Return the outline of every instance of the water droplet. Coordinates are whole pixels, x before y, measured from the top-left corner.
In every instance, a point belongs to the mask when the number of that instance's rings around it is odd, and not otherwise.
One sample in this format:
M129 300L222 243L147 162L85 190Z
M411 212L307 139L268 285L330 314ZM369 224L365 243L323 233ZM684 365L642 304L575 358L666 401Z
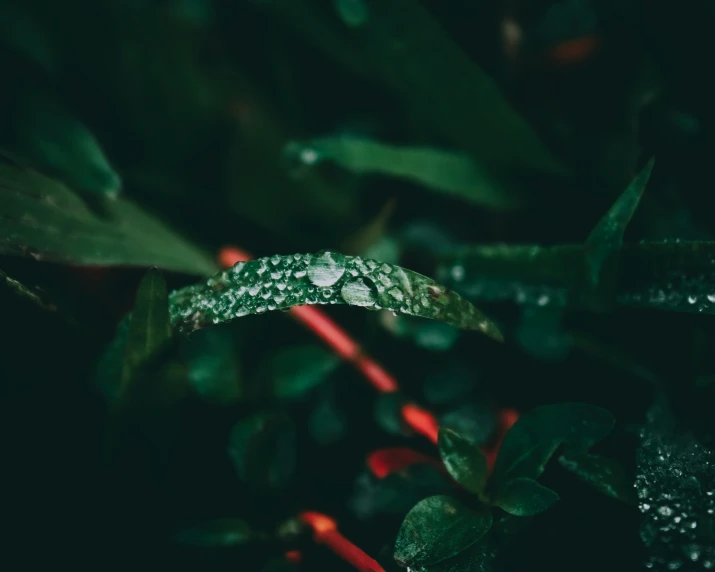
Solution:
M326 251L319 255L312 258L308 267L307 274L310 281L317 286L330 286L336 283L343 275L345 271L345 259L342 255Z
M328 299L332 296L333 292L334 291L330 288L324 288L321 292L323 297L326 299Z
M392 268L389 264L383 263L381 267L381 271L386 274L388 275L392 272Z
M357 277L346 282L341 289L341 295L345 302L352 305L367 307L374 306L376 302L376 289L374 284L370 279L363 277Z
M715 303L715 294L708 294L707 297L708 301L712 303Z
M398 301L400 302L402 301L404 297L403 293L399 288L395 287L394 287L389 290L389 294Z
M354 27L358 27L365 24L368 18L368 8L362 0L335 0L335 8L340 18L347 26Z
M549 302L549 296L544 294L540 296L537 300L537 304L540 306L546 306Z
M456 265L451 268L451 274L453 279L458 282L462 281L464 279L465 271L463 266L461 265Z
M667 506L663 506L658 509L658 513L662 515L663 516L670 516L673 514L673 510L669 507Z
M697 296L693 295L689 295L687 299L689 304L696 304L698 300Z
M282 259L282 257L278 255L275 255L271 257L270 261L272 265L276 266L280 264Z
M282 291L286 289L286 284L282 282L276 282L275 287L280 291Z
M299 270L295 270L294 275L294 277L299 279L305 277L307 272L306 271L305 269L301 269Z

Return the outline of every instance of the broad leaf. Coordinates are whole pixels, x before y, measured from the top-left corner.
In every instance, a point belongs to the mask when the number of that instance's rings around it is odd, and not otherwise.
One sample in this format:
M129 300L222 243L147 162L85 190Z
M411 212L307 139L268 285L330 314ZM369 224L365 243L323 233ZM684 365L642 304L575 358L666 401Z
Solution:
M289 417L279 412L259 412L238 422L231 431L229 439L228 454L241 480L257 488L281 488L285 486L292 475L295 464L295 428Z
M324 251L316 254L276 255L238 264L201 283L172 292L170 299L172 322L180 331L186 332L242 316L307 304L348 304L374 310L382 309L444 321L460 328L478 330L501 341L501 333L479 310L456 294L422 275L390 264Z
M523 478L518 478L510 481L500 488L498 495L494 500L494 503L505 511L516 516L529 516L537 514L546 510L556 503L559 499L558 495L550 489L541 485L533 479Z
M296 397L319 385L338 367L340 360L335 354L317 345L303 345L282 349L271 358L271 366L274 394L279 397Z
M506 471L503 476L500 473L497 478L507 481L514 478L520 477L534 479L538 479L545 469L546 465L561 444L560 440L556 439L538 443L524 452Z
M128 334L125 350L125 358L122 379L123 385L129 383L136 370L151 358L168 343L171 337L171 328L169 320L167 285L163 277L157 269L153 268L146 273L138 288L134 307L130 319Z
M582 452L592 445L606 436L612 431L614 424L613 416L606 410L599 407L581 403L563 403L538 407L522 415L507 434L500 448L494 470L493 477L496 483L504 482L504 477L520 460L524 454L531 451L531 458L522 461L526 471L523 476L537 477L538 473L529 475L529 471L540 471L540 467L546 462L553 452L555 446L562 443L571 451Z
M30 257L39 260L75 264L106 265L121 265L145 267L155 265L164 269L199 275L211 274L216 268L212 260L126 199L102 200L102 215L94 211L75 193L63 184L35 172L8 165L0 165L0 207L4 221L0 227L0 254Z
M202 398L209 402L224 405L235 403L243 396L243 390L241 379L241 370L238 354L238 350L230 328L213 328L199 331L184 340L183 347L184 353L187 363L189 378L193 387Z
M622 465L615 460L592 454L571 454L559 456L559 462L563 467L573 473L585 482L606 495L629 504L635 504L635 490L632 479L628 478Z
M642 170L633 180L611 208L598 223L586 240L586 252L589 274L592 284L596 286L600 283L604 266L610 258L616 255L623 245L623 239L626 228L637 208L650 176L655 160L651 159Z
M232 519L222 519L203 523L185 530L175 536L174 539L177 543L188 545L207 547L227 547L241 545L246 543L251 540L253 534L251 529L244 520L230 518Z
M455 481L469 491L481 496L488 478L488 471L487 460L480 448L455 432L449 429L440 429L438 446L443 461L446 468Z
M311 164L328 160L353 173L360 175L371 174L388 176L406 180L446 194L455 196L474 204L500 210L514 209L522 204L520 197L493 178L474 158L464 154L429 148L411 147L398 147L370 140L351 137L320 138L295 146L295 152Z
M456 555L470 547L487 533L492 524L492 516L490 511L475 512L464 507L455 499L441 494L422 500L406 515L397 536L394 558L400 565L414 567L424 566L441 561Z

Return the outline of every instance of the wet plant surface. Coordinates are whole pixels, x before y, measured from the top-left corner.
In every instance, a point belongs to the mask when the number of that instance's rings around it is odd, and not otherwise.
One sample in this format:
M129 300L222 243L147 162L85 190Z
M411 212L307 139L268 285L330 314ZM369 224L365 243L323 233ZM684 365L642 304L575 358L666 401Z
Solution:
M31 0L0 0L0 300L4 329L0 369L6 568L122 569L399 572L710 570L715 568L715 364L715 215L710 169L715 140L711 62L715 9L705 0L676 5L604 0L471 2L424 0Z

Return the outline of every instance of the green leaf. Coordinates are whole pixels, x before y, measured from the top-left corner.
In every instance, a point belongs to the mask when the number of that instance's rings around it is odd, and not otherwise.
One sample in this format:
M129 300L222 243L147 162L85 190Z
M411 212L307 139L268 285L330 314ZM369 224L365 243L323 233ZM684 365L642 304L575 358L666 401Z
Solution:
M277 489L286 486L293 472L295 463L295 428L289 417L282 413L268 411L257 413L236 423L231 431L229 439L228 454L240 479L254 487Z
M498 485L504 482L508 473L511 478L517 475L512 471L515 465L520 464L523 471L518 477L538 478L543 466L559 444L565 445L569 451L583 452L589 447L609 434L614 427L614 418L606 409L582 403L561 403L534 408L522 415L507 434L500 448L493 474L493 479ZM528 453L528 458L522 458Z
M217 546L228 547L241 545L250 541L253 536L252 530L245 521L238 519L231 518L229 519L221 519L203 523L185 530L175 536L175 541L181 544L206 547L213 547Z
M604 494L632 505L636 504L635 491L633 479L628 478L622 465L615 460L596 455L584 454L563 455L559 457L560 464L567 470L573 473L582 480Z
M271 365L274 394L278 397L296 397L319 385L338 367L340 360L335 354L317 345L303 345L282 349L271 358Z
M217 268L212 260L126 199L102 200L102 215L95 212L75 193L63 184L35 172L8 165L0 165L0 208L3 218L0 228L0 254L29 257L39 260L64 263L108 266L122 265L144 267L155 265L161 268L196 275L211 274Z
M476 205L502 210L514 209L522 204L520 197L497 181L470 155L429 148L409 147L398 147L370 140L351 137L330 137L294 144L294 153L313 164L328 160L353 173L360 175L373 174L394 177L413 182L439 192L458 197Z
M374 67L412 115L430 123L429 127L442 135L452 144L488 164L496 163L513 168L530 168L555 173L563 173L564 169L544 146L533 130L514 110L499 91L491 78L478 67L454 42L432 17L422 4L413 0L361 0L369 16L360 26L348 28Z
M277 255L239 264L214 276L207 281L172 292L170 296L172 323L181 331L186 332L242 316L307 304L348 304L374 310L382 309L444 321L459 328L478 330L498 340L502 339L497 327L469 302L423 275L390 264L325 251L315 254Z
M486 510L475 512L464 507L455 499L441 494L423 500L413 507L403 521L396 540L394 557L398 564L417 568L438 562L456 555L470 547L488 532L492 524L492 516L490 511Z
M124 366L122 376L122 384L126 385L140 366L145 363L169 342L172 332L169 320L168 299L168 293L166 283L162 275L156 268L152 268L144 276L138 288L134 307L131 315L125 353Z
M16 106L13 111L9 136L12 142L8 147L10 154L65 182L70 187L82 192L115 197L119 194L121 183L119 176L110 165L94 135L57 99L41 91L23 86L19 89L20 96L16 98Z
M484 490L488 477L488 468L486 458L480 448L450 429L440 429L438 445L441 457L447 470L454 479L467 490L481 496Z
M524 478L518 478L508 482L500 488L494 503L505 511L516 516L529 516L537 514L546 510L559 500L559 496L553 491L541 485L532 479Z
M0 285L9 290L17 296L45 310L52 312L58 312L57 308L39 288L31 288L12 278L0 269Z
M189 379L193 387L202 398L211 403L225 405L236 403L243 396L243 389L241 381L241 371L238 355L238 350L230 328L214 328L199 331L184 340L183 348L187 363Z
M626 228L637 208L651 174L655 159L651 158L644 168L638 174L610 209L598 223L586 240L586 254L590 280L594 286L600 284L604 266L608 260L619 252L623 244L623 239Z

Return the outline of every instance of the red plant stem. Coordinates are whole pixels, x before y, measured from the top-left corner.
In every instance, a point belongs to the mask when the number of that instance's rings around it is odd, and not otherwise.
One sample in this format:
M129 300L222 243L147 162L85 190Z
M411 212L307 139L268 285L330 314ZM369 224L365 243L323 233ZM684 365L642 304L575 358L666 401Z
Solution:
M316 544L321 544L332 550L335 554L360 572L384 572L383 568L372 558L341 534L338 529L335 520L326 515L315 512L304 512L299 515L299 520L310 526L313 531L313 538Z
M439 431L439 425L435 416L430 412L412 403L408 403L402 406L401 411L403 418L409 426L419 433L427 437L432 443L437 444Z

